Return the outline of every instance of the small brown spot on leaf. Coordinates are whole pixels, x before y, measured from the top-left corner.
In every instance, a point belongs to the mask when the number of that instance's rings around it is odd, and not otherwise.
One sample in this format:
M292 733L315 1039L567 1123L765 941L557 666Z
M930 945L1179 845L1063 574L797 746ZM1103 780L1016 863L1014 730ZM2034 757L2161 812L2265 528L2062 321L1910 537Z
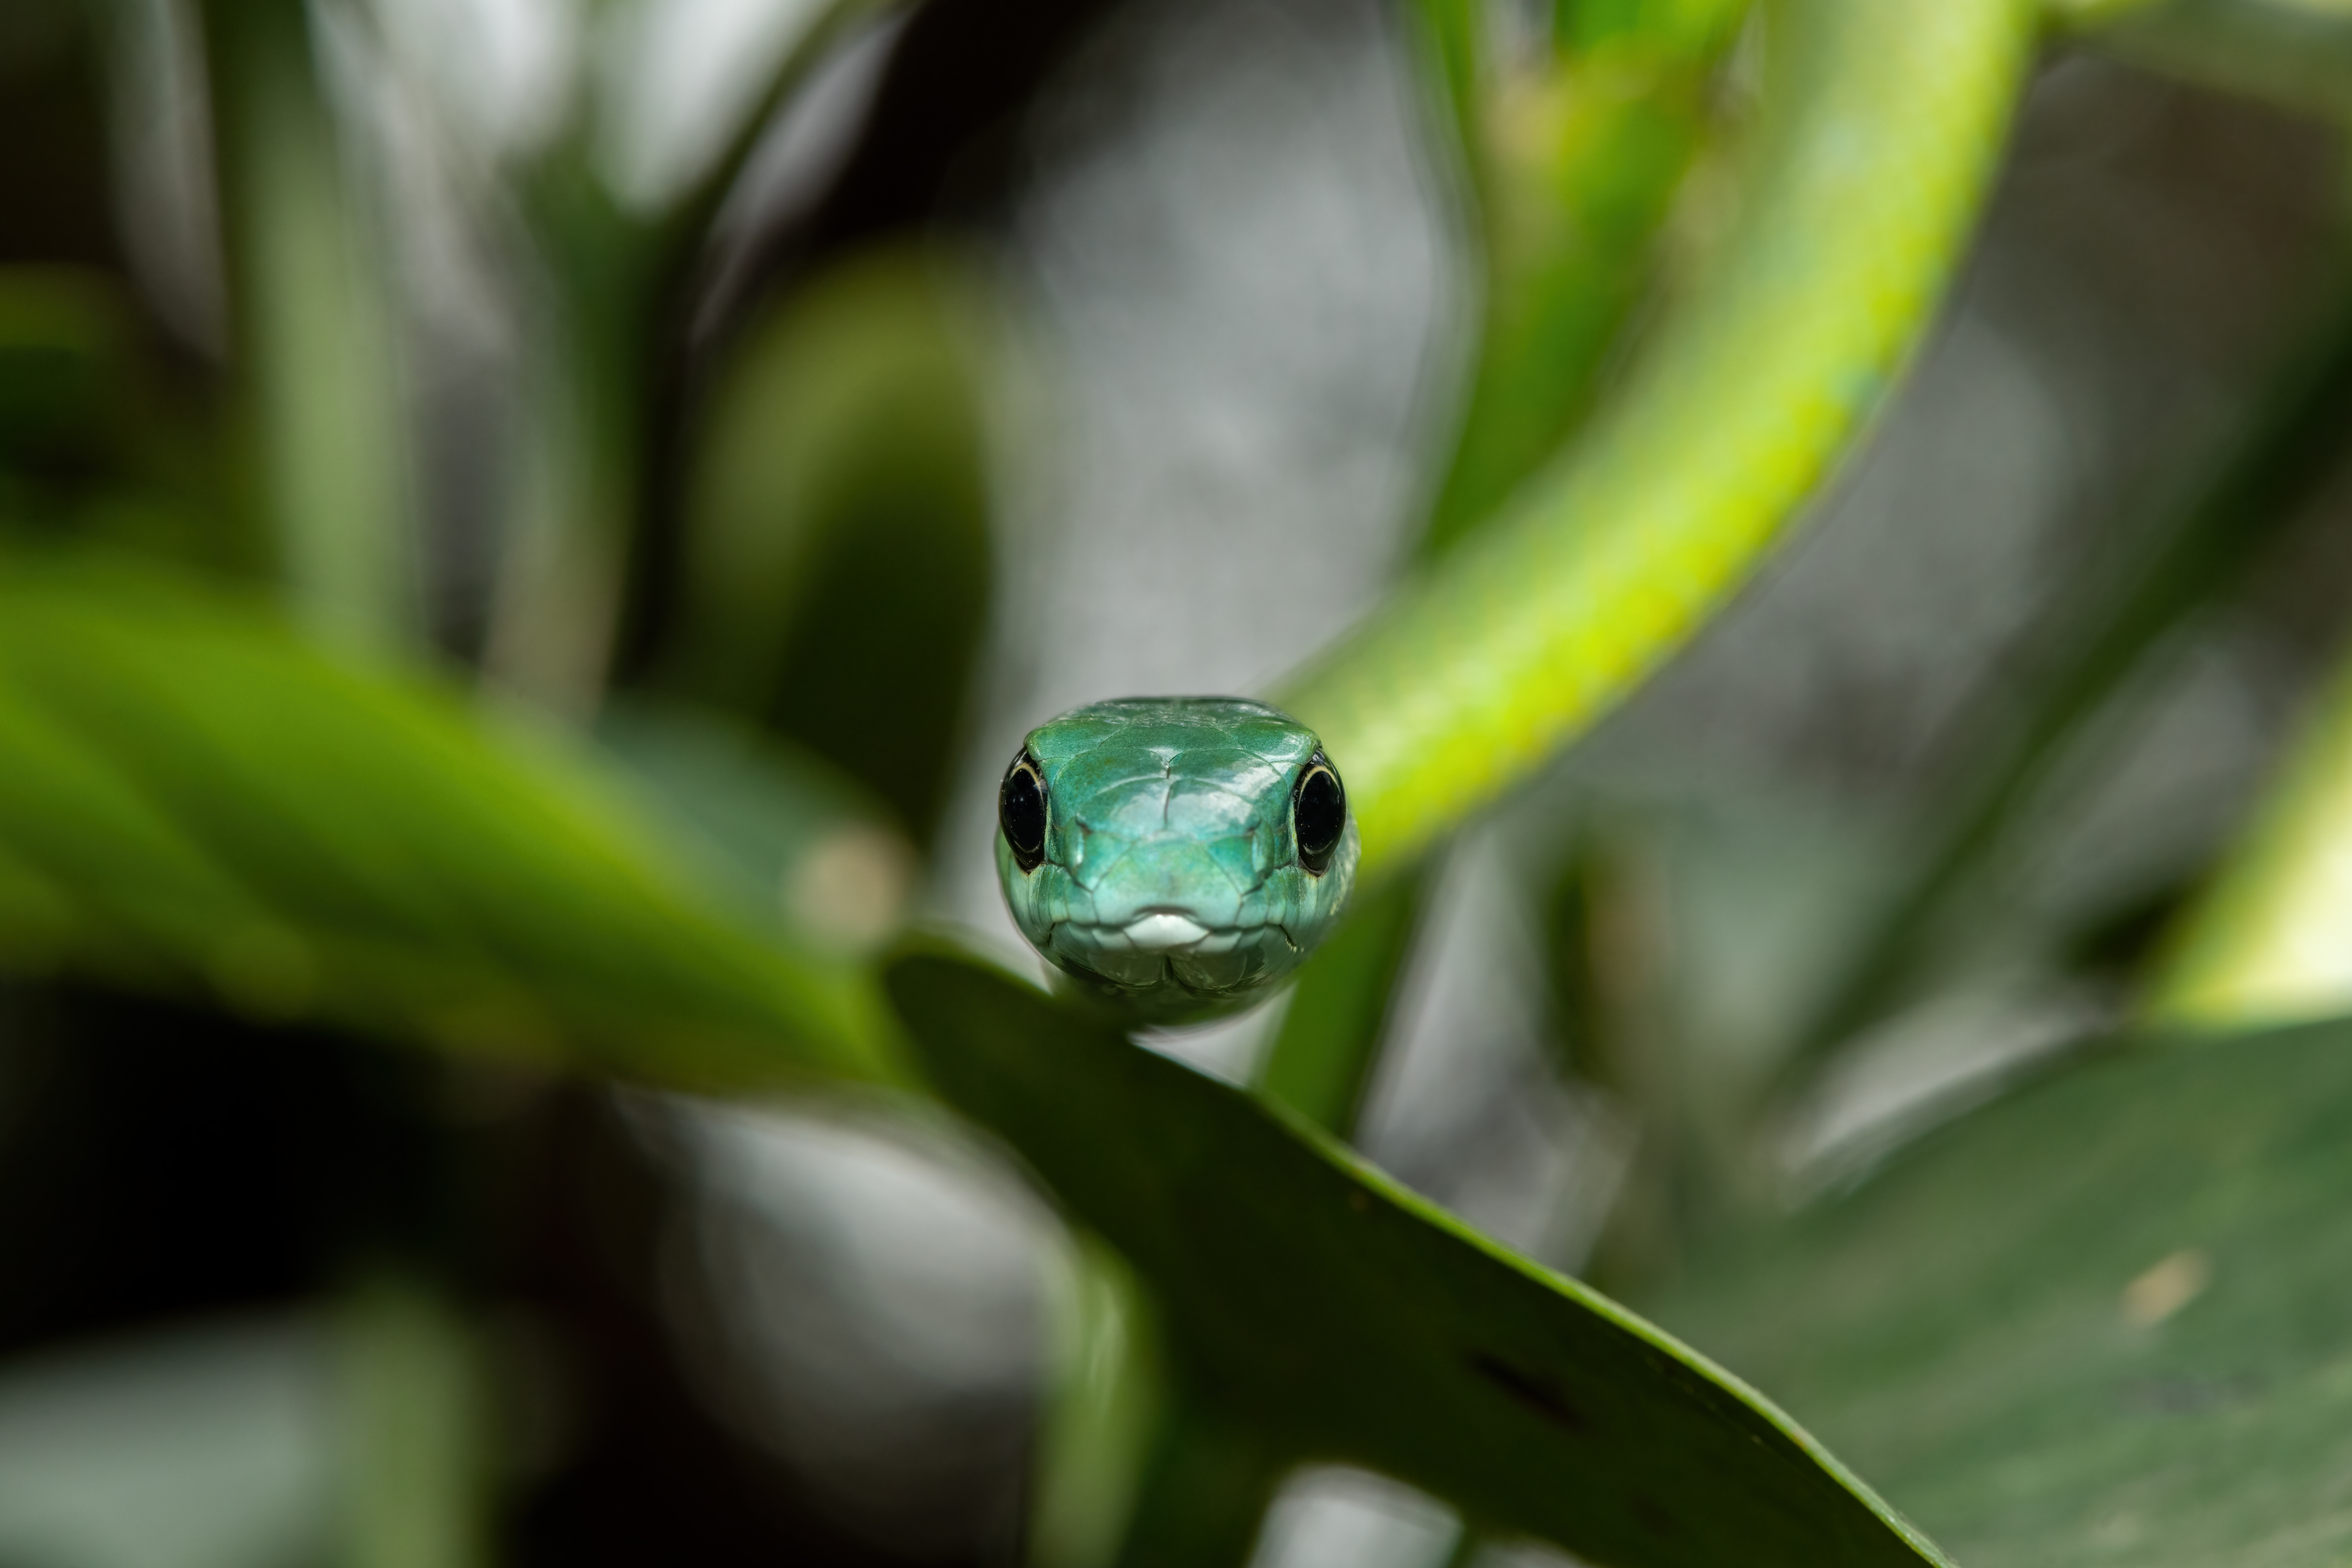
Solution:
M2167 1320L2204 1291L2211 1277L2211 1265L2204 1253L2195 1249L2183 1249L2165 1257L2130 1281L2123 1290L2121 1306L2125 1319L2135 1327L2152 1327Z

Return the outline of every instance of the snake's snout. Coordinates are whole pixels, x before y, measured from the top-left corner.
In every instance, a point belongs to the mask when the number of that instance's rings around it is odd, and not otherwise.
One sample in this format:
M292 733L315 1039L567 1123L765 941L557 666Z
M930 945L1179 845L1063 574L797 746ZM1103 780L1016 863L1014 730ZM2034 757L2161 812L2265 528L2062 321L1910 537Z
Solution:
M1211 936L1210 928L1191 918L1187 914L1174 911L1153 911L1138 916L1125 926L1122 933L1129 946L1139 952L1174 952L1193 950Z
M1213 932L1255 923L1245 913L1244 894L1204 844L1178 833L1154 834L1129 843L1122 852L1080 870L1075 876L1085 899L1073 915L1101 930L1122 932L1141 950L1167 950L1201 940Z
M1255 927L1211 926L1186 912L1155 909L1119 922L1072 923L1063 927L1061 935L1075 946L1098 953L1202 957L1228 953L1255 933Z

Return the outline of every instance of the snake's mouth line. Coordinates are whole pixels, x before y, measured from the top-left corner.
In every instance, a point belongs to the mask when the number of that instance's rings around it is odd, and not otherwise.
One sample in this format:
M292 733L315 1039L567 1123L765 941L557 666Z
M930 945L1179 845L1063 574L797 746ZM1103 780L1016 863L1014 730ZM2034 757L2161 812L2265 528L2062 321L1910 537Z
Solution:
M1295 948L1297 945L1286 926L1267 922L1234 926L1212 927L1178 910L1150 910L1122 923L1061 922L1053 928L1048 940L1067 933L1079 945L1098 952L1180 956L1209 956L1226 954L1270 931L1279 933L1286 944Z

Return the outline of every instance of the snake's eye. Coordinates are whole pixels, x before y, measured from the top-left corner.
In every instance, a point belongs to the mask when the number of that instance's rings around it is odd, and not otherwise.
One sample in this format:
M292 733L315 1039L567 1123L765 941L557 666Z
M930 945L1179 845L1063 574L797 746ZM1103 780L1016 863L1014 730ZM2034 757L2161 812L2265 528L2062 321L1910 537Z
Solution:
M1320 875L1327 870L1345 828L1347 810L1344 791L1337 774L1319 749L1311 758L1294 789L1293 823L1300 864L1312 874Z
M999 796L1000 825L1018 866L1025 874L1042 863L1048 821L1048 795L1038 766L1024 747L1015 758L1001 783Z

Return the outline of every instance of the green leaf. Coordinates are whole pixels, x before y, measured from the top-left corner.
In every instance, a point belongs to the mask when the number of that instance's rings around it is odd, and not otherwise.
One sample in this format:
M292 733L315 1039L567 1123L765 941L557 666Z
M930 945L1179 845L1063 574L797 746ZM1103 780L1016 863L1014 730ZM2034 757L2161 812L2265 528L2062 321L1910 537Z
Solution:
M330 660L259 610L163 575L87 559L0 559L0 958L21 967L59 963L149 985L208 986L245 1010L273 1016L314 1014L385 1031L532 1054L669 1083L734 1084L809 1073L873 1076L886 1072L877 998L856 967L824 961L713 912L722 907L682 873L658 833L586 759L470 711L447 690Z
M488 1568L496 1458L488 1387L493 1366L482 1337L443 1296L416 1280L384 1271L359 1281L345 1292L335 1317L340 1412L352 1455L341 1504L341 1548L336 1559L355 1568Z
M12 266L0 268L0 461L13 466L56 457L60 448L94 444L93 431L123 374L127 312L98 277L62 267Z
M1401 975L1423 907L1426 872L1419 866L1361 891L1341 925L1304 968L1292 990L1290 1003L1255 1086L1259 1092L1279 1102L1321 1130L1346 1136L1352 1128L1398 997Z
M1455 453L1433 503L1424 549L1433 556L1453 547L1504 507L1514 491L1559 451L1588 411L1605 366L1622 350L1637 302L1655 287L1660 245L1675 200L1719 109L1710 78L1746 7L1736 0L1705 0L1697 5L1579 19L1588 37L1572 48L1536 47L1518 59L1491 45L1485 90L1459 114L1484 233L1485 320ZM1453 7L1444 7L1423 36L1441 40Z
M787 742L701 709L626 698L608 704L596 723L595 736L608 756L626 768L713 892L726 894L747 921L765 925L781 919L799 939L825 951L868 955L895 933L919 867L916 852L892 827L887 809L821 760Z
M894 962L886 978L928 1073L953 1105L1013 1145L1077 1218L1115 1244L1157 1291L1169 1344L1196 1394L1247 1422L1257 1438L1297 1458L1349 1461L1388 1473L1458 1503L1476 1525L1545 1537L1596 1559L1633 1568L1685 1564L1894 1564L1943 1561L1783 1416L1673 1340L1581 1286L1508 1253L1413 1196L1294 1117L1126 1042L1118 1030L964 959L917 953Z
M362 214L365 183L346 158L320 68L327 45L301 0L219 0L199 10L218 122L218 162L236 354L262 495L289 605L313 631L351 646L383 651L415 645L423 619L415 513L408 489L394 294L387 257Z
M2295 1022L2341 1015L2352 1000L2352 946L2343 940L2352 900L2343 869L2352 851L2352 807L2346 788L2352 776L2352 664L2330 680L2255 821L2168 940L2145 1003L2151 1016L2174 1023L2212 1030Z
M956 775L957 742L987 616L991 578L984 384L972 346L986 305L980 270L950 250L897 246L866 249L834 265L747 328L713 387L688 483L677 588L658 674L665 686L768 725L866 787L919 841L929 839Z
M1916 1145L1865 1185L1693 1276L1661 1305L1661 1318L1785 1401L1971 1568L2339 1563L2352 1549L2343 1479L2352 1470L2352 1029L2339 1023L2199 1047L2173 1045L2111 1053L2021 1092Z

